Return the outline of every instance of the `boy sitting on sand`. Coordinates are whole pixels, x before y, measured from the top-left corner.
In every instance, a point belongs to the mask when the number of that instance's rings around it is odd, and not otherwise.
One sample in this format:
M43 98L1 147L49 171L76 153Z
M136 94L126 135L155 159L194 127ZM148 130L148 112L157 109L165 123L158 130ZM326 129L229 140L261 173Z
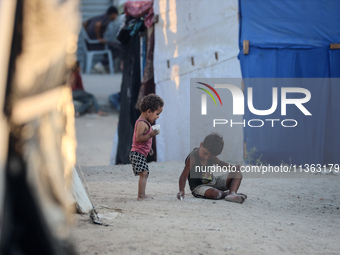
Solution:
M179 191L177 195L178 199L182 200L185 195L185 186L187 178L193 196L210 199L224 199L231 202L243 203L247 197L247 196L241 193L236 193L241 183L242 177L239 165L233 167L236 171L220 176L216 177L210 172L211 166L216 165L223 167L229 168L232 166L216 157L222 152L224 145L223 137L219 134L213 133L205 137L204 141L200 143L200 147L193 150L188 156L185 161L185 166L179 180Z

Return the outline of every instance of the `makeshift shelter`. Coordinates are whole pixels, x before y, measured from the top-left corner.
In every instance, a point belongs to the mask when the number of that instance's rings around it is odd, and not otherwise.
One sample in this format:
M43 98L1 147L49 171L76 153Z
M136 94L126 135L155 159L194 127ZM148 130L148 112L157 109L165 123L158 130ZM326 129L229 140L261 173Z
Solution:
M269 125L256 129L246 126L244 130L244 140L248 149L257 148L254 156L272 164L288 163L299 164L334 164L340 162L340 149L338 145L340 138L339 132L340 126L340 102L338 98L340 94L340 79L327 79L340 77L339 65L340 61L340 2L336 0L302 0L298 1L288 0L284 1L270 0L239 0L240 24L240 35L239 40L240 52L239 56L243 78L249 78L314 78L310 79L271 80L271 86L262 86L253 80L245 79L245 92L248 87L254 87L255 98L253 103L268 109L264 102L271 104L271 88L276 86L280 89L284 87L302 87L308 89L311 94L311 100L305 105L313 116L305 116L296 108L287 109L287 119L295 119L299 124L293 128L283 128L279 125L273 127ZM244 115L245 119L262 119L266 117L253 115L249 110ZM265 118L278 119L283 118L278 111ZM260 80L265 83L265 79Z
M0 161L1 188L0 193L0 254L76 254L69 240L72 219L70 203L71 199L70 189L75 156L74 108L73 108L71 91L67 83L70 68L74 63L79 27L78 1L14 0L2 0L0 4L0 31L1 35L0 52L0 106L2 111L0 115L0 130L1 134Z
M240 66L237 57L239 52L238 43L238 0L226 1L215 0L209 1L188 1L160 0L154 2L154 12L158 17L158 21L155 25L154 71L156 87L156 93L164 99L165 103L163 111L157 123L161 125L161 132L157 137L158 161L184 160L192 148L200 144L190 144L190 135L202 140L207 133L202 132L199 126L190 129L190 78L241 78ZM224 134L225 147L221 156L224 160L231 159L234 163L243 161L243 132L242 127L237 127ZM225 118L231 117L230 113L226 113Z
M259 162L277 164L285 163L306 164L316 163L325 164L339 162L340 152L337 144L340 137L337 131L340 126L338 114L339 104L337 98L340 92L338 67L340 53L339 48L340 37L339 28L339 2L334 0L328 1L287 1L263 0L252 1L248 0L232 1L197 1L193 2L183 1L160 0L155 2L154 7L155 13L158 17L158 22L155 26L155 49L154 66L156 93L163 97L165 101L164 111L158 121L161 126L161 133L157 138L158 161L182 160L195 145L190 143L190 135L204 137L199 127L190 129L190 78L241 78L241 65L245 99L249 87L254 87L254 106L259 109L268 109L271 105L272 86L279 90L284 87L301 87L309 90L313 98L305 106L313 115L306 116L296 107L288 107L286 119L295 119L299 124L294 129L268 125L260 128L255 128L247 126L233 129L223 136L227 145L222 156L239 163L245 155ZM313 80L266 80L270 85L263 86L264 80L249 80L249 78L313 78ZM244 120L257 119L265 121L265 117L252 114L245 103ZM266 117L270 119L282 119L280 104L276 112ZM234 116L226 113L225 118L228 119ZM327 78L318 80L314 78Z

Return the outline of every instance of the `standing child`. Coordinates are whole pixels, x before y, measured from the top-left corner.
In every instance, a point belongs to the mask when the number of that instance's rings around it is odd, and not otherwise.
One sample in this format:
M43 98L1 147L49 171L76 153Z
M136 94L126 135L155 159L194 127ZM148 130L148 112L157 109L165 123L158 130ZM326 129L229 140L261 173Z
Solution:
M136 121L134 130L132 148L129 155L133 170L134 174L139 177L138 188L138 195L137 200L143 200L150 197L145 194L146 185L149 172L148 166L146 160L148 154L152 155L153 151L151 147L152 145L152 138L159 134L159 130L152 130L151 124L155 122L155 120L159 118L160 113L162 112L164 103L161 97L154 94L149 94L142 99L139 108L141 112L140 116Z
M242 177L239 165L232 167L234 171L224 175L216 177L211 173L210 169L215 165L231 169L232 166L216 157L222 152L224 145L223 137L217 133L212 133L205 137L204 141L200 143L200 147L193 150L186 159L184 169L179 179L179 191L176 197L181 200L185 197L184 191L187 178L193 196L198 197L212 199L224 199L231 202L243 203L247 197L247 196L241 193L236 193L241 183Z

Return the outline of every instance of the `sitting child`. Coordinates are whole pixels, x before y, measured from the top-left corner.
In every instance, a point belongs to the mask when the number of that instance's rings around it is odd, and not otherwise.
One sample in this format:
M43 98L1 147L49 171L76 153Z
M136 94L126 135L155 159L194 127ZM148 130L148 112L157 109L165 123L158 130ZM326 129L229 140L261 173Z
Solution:
M205 137L204 141L200 143L200 147L193 150L186 159L184 168L179 180L179 191L177 195L178 199L182 200L185 195L185 186L187 178L193 196L198 197L212 199L224 199L231 202L243 203L247 197L247 196L241 193L236 193L241 183L242 177L239 165L233 167L236 171L221 176L215 177L210 171L210 166L217 165L221 167L230 167L232 166L216 157L222 152L224 145L223 137L215 132Z

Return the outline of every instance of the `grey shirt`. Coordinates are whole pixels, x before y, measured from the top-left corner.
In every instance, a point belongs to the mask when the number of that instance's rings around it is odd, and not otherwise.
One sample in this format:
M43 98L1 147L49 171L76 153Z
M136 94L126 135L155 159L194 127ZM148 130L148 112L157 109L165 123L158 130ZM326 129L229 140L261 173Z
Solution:
M92 18L87 21L87 32L90 38L93 39L97 39L97 37L95 31L95 25L97 22L101 22L100 35L102 39L103 37L105 32L107 28L107 27L111 21L109 17L109 15L105 14L97 16L96 16Z

